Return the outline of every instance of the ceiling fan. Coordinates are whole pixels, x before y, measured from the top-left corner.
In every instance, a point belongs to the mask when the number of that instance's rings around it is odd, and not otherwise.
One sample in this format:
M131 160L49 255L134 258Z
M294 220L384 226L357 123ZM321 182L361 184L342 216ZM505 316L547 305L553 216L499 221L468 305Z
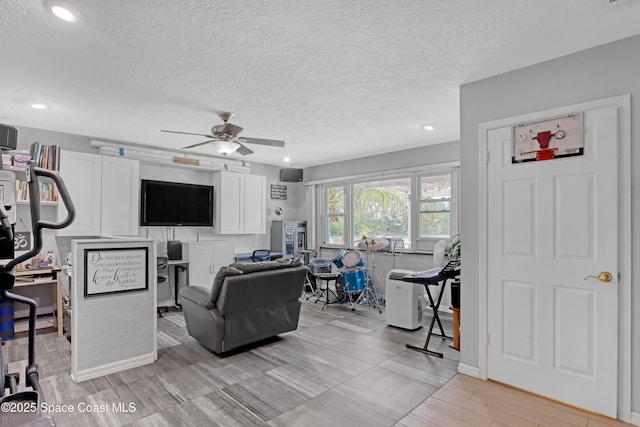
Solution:
M224 123L212 127L210 135L204 134L185 132L166 130L160 130L163 132L180 134L195 135L209 138L208 140L187 146L182 149L188 149L210 143L215 146L220 154L227 155L237 151L239 153L243 155L251 154L254 152L243 144L247 143L278 147L284 147L285 142L280 140L275 140L247 137L237 137L243 128L227 122L234 116L229 112L220 112L218 115Z

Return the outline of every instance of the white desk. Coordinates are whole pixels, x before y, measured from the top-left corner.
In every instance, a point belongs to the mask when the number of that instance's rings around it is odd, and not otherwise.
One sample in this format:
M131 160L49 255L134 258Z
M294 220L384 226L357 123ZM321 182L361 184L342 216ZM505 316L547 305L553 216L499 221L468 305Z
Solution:
M190 284L189 283L189 262L186 260L168 260L167 265L174 267L174 303L177 308L182 308L178 301L179 291L179 271L185 271L186 282L185 280L186 285Z

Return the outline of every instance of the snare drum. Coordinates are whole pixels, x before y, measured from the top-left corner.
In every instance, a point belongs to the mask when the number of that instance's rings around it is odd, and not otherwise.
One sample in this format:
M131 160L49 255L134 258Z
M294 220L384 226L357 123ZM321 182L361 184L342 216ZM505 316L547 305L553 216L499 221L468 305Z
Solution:
M309 268L312 274L331 273L331 260L327 259L319 258L314 258L309 261Z
M342 249L332 260L332 261L336 266L338 269L345 267L345 266L343 262L344 255L345 257L346 250Z
M366 284L366 270L363 268L357 267L359 268L347 268L341 270L344 282L344 292L360 292L365 288Z
M356 250L349 250L343 255L342 261L345 267L351 268L365 265L360 252Z

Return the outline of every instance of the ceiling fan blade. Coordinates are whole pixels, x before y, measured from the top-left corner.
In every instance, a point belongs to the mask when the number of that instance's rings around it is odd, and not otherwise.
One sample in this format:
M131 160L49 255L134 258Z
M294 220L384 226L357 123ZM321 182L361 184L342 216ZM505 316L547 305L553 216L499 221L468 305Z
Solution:
M277 147L283 147L285 146L285 142L281 140L274 140L258 138L247 137L243 137L241 138L243 143L247 143L263 145Z
M186 132L177 131L165 130L161 130L161 132L171 133L182 134L193 135L206 137L210 138L214 138L214 136L212 135L203 134Z
M233 138L234 138L244 129L241 127L230 123L226 123L221 127L220 132L221 133L229 135Z
M240 143L239 142L240 146L236 151L236 152L241 154L244 155L248 155L253 153L254 152L242 144Z
M212 140L207 140L203 142L198 143L183 147L181 148L183 149L187 149L196 147L210 143L213 141L215 141L215 139L210 139Z

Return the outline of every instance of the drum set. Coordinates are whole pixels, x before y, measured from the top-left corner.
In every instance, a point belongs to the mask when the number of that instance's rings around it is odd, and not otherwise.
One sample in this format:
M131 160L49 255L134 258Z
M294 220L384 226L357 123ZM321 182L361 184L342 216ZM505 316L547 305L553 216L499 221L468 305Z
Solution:
M366 251L366 262L359 250L353 249L342 249L333 259L314 258L309 261L309 268L316 282L324 280L328 283L323 290L316 286L317 297L316 302L324 296L326 297L325 306L329 304L329 293L333 293L338 303L348 302L353 312L356 304L366 304L375 308L382 314L380 303L381 298L373 282L375 274L375 252L385 248L390 244L389 240L382 238L363 238L355 242L358 249ZM329 287L329 280L335 280L335 294ZM332 264L336 267L337 271L333 271ZM368 261L371 254L371 263Z

